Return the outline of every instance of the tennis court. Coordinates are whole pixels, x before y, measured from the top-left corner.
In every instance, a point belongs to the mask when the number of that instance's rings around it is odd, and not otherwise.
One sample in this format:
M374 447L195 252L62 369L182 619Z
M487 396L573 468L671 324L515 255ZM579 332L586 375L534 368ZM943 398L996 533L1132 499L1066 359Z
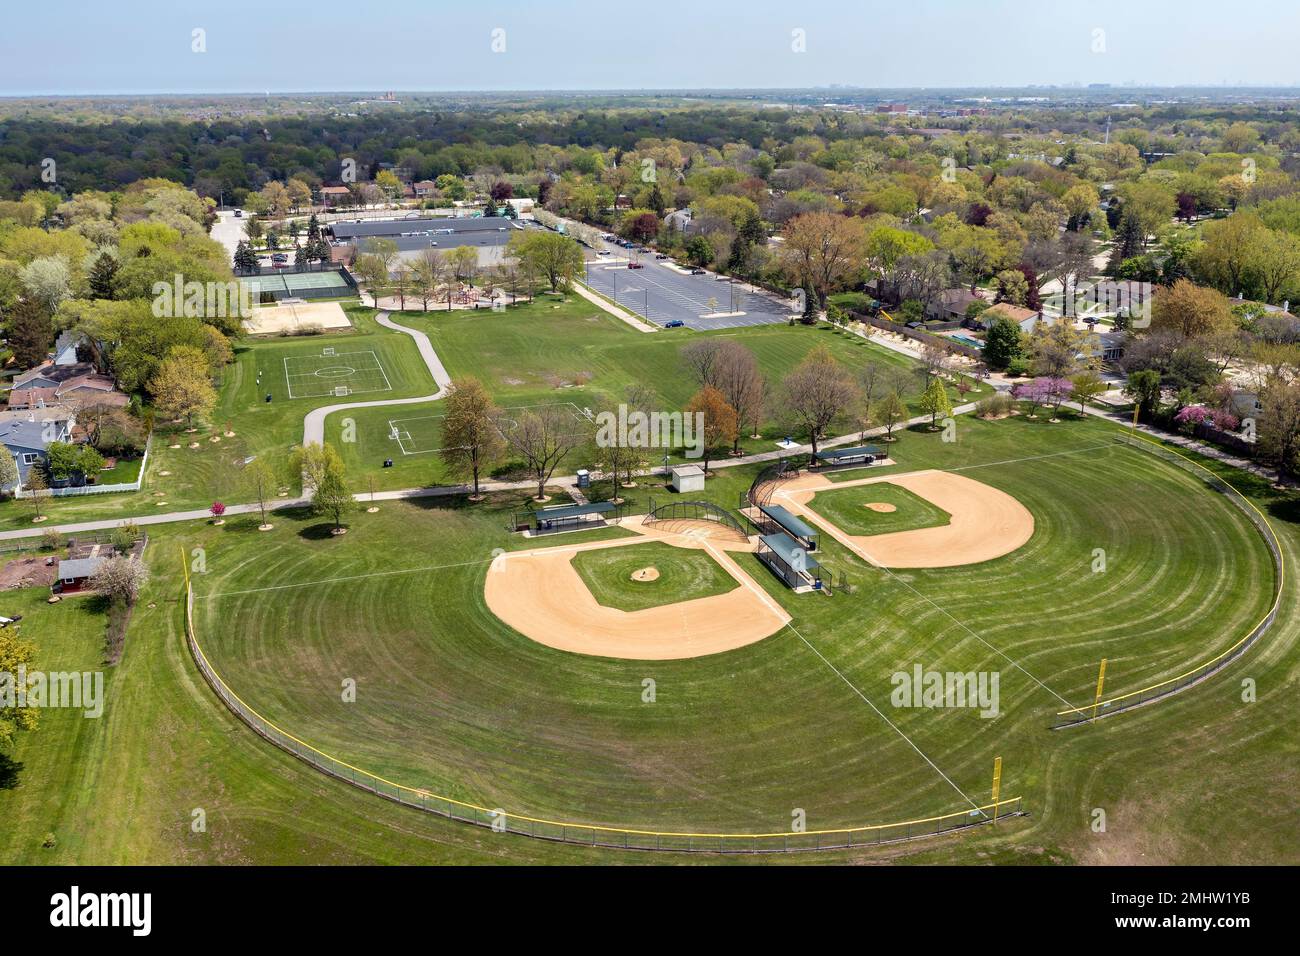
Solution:
M248 287L254 302L268 302L291 298L326 298L343 297L352 294L353 287L339 269L317 271L297 272L286 271L269 273L257 276L241 276L238 281Z
M403 455L435 454L443 449L442 432L442 421L445 416L440 414L388 420L388 439L397 443ZM507 430L517 423L517 417L511 413L528 411L539 412L545 408L560 408L568 410L572 415L575 423L590 426L594 413L589 409L582 408L570 402L507 407L503 409L505 414L502 420L503 429Z
M383 367L373 350L337 352L333 347L321 349L320 354L287 356L283 359L287 387L290 398L337 396L342 397L360 393L390 391L391 385Z

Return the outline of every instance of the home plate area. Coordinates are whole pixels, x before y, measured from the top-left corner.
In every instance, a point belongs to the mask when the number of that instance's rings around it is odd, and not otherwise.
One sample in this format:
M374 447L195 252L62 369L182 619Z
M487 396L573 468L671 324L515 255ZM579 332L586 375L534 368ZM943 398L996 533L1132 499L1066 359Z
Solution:
M336 352L333 348L324 348L319 355L286 356L283 361L289 398L336 396L341 397L359 393L390 391L391 386L382 365L373 351Z

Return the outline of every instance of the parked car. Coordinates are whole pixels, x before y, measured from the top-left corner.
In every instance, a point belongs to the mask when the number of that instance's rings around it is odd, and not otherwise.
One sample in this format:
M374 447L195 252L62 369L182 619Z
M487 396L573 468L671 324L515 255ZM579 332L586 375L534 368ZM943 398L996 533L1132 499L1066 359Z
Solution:
M234 218L243 218L243 213L242 209L234 209Z
M691 275L702 275L706 274L706 270L699 268L693 268L689 271Z
M676 319L665 322L664 328L668 329L684 327L685 323L681 320Z
M669 258L668 254L659 253L655 255L655 260L665 260Z
M630 269L643 269L644 265L639 262L629 262L626 266Z
M286 253L276 252L271 257L273 263L287 263L289 258Z

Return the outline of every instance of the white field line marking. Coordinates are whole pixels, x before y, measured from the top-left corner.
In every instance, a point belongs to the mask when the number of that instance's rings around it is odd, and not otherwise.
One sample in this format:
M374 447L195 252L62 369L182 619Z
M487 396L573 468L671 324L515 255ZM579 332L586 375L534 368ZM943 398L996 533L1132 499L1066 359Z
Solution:
M916 745L914 741L895 724L855 685L836 667L790 623L786 626L842 681L861 699L892 729L910 746L965 800L978 811L980 806L959 787Z
M197 599L208 600L222 597L242 595L346 582L369 578L457 568L490 563L494 558L488 558L474 561L374 572L313 581L299 582L235 591L216 592L210 594L196 595Z
M1051 458L1116 447L1108 443L1040 455L948 468L934 469L945 471L957 472L979 468L1041 460Z

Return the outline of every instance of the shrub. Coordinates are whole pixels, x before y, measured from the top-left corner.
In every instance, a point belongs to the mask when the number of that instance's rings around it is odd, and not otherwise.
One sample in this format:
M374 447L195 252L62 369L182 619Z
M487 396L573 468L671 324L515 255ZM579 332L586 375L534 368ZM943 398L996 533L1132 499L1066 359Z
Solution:
M1010 414L1014 407L1014 403L1011 397L1005 393L997 392L980 400L976 406L976 413L977 417L985 419L1004 417Z

